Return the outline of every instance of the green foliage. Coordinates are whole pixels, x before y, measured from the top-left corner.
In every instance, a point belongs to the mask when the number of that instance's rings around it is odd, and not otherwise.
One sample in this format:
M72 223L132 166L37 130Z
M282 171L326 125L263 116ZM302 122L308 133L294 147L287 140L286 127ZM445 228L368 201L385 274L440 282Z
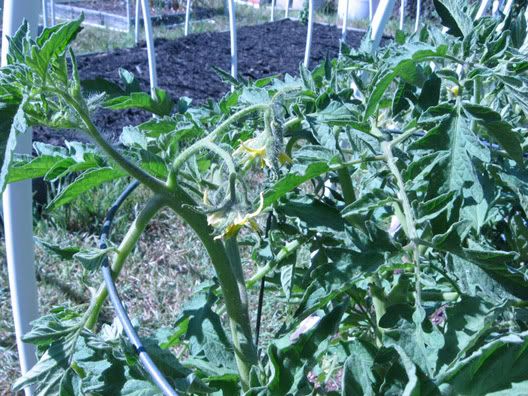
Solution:
M194 108L186 97L174 102L160 89L155 100L141 91L133 75L121 69L121 86L101 80L79 81L73 54L66 49L80 27L80 20L46 30L35 42L29 39L25 24L11 40L10 64L0 71L3 152L2 184L41 176L61 186L50 207L65 205L101 184L132 175L151 190L151 197L118 247L105 250L58 246L41 240L42 245L65 259L76 259L92 272L108 253L116 277L150 219L164 206L174 210L195 233L207 250L218 279L200 285L174 325L143 341L158 366L181 393L268 395L353 394L456 395L525 394L528 384L528 319L525 301L528 297L528 175L525 168L528 118L528 45L523 4L515 4L508 16L473 20L476 8L458 0L437 0L436 8L449 34L430 26L411 36L401 35L376 54L347 48L340 59L325 62L311 71L301 66L300 77L237 82L237 88L216 103ZM40 362L13 387L35 386L38 394L96 394L159 395L117 325L95 326L105 295L96 292L90 307L60 308L37 320L25 340L38 345ZM271 301L291 307L292 317L263 318L281 322L278 332L258 352L252 335L247 290L264 278ZM72 128L87 134L98 147L69 142L62 148L37 143L35 158L13 156L14 138L30 125ZM121 135L122 153L104 141L89 116L98 106L112 109L141 108L161 116L138 126L127 126ZM239 254L242 246L251 254Z

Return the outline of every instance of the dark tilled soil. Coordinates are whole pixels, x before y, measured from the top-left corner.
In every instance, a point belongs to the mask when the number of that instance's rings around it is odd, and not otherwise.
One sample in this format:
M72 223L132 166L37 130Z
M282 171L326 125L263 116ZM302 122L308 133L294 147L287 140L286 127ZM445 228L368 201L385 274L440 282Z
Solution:
M229 32L195 34L176 40L157 40L155 44L156 49L159 86L169 92L172 97L188 96L196 103L204 103L208 98L218 99L228 91L229 87L221 81L212 68L213 65L229 71L230 61ZM298 22L289 20L282 20L277 22L247 27L243 27L238 30L238 42L239 72L246 78L256 79L270 75L297 74L304 56L307 27ZM131 71L139 78L144 89L148 90L148 65L146 48L144 44L140 48L125 49L78 58L80 77L86 79L101 77L117 82L119 66ZM149 115L139 111L114 112L104 110L95 115L95 121L108 139L115 140L124 126L137 124L148 119ZM338 52L340 32L336 27L314 24L311 66L319 64L326 56L335 57ZM47 131L39 128L35 132L35 139L57 143L67 140L80 139L70 132L60 133ZM348 35L347 43L354 47L358 46L363 34L351 31Z

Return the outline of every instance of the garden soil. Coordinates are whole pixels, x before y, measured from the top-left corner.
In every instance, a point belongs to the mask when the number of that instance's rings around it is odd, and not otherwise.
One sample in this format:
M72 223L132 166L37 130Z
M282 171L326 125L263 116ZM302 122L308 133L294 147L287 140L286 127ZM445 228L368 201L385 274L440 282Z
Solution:
M227 71L230 66L229 32L208 32L190 35L176 40L158 39L155 43L159 87L168 91L173 98L184 96L191 98L195 104L203 103L210 99L219 99L229 90L229 86L224 83L213 70L215 66ZM299 64L304 57L306 34L307 27L299 22L290 20L281 21L253 26L243 27L238 30L238 42L239 74L252 80L271 75L298 74ZM140 81L143 89L148 90L148 66L146 46L143 44L136 48L119 49L111 52L82 56L78 58L79 72L82 79L92 79L99 77L118 82L118 68L124 68L134 73ZM138 124L148 119L150 114L137 110L120 111L100 110L94 116L95 124L100 128L107 139L115 142L124 126ZM338 54L340 30L333 26L314 24L312 51L310 63L312 67L324 61L325 57L334 57ZM34 140L43 141L55 144L61 144L66 140L86 140L76 131L53 131L42 128L35 128ZM357 48L363 35L363 32L349 31L347 37L347 45Z

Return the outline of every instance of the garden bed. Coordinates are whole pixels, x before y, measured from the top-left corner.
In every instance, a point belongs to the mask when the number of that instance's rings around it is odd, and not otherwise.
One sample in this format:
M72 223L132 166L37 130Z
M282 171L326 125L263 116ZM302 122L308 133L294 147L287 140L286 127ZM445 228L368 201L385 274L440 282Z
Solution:
M208 98L218 99L227 92L228 87L213 70L213 66L229 71L230 61L229 32L209 32L190 35L176 40L155 40L159 86L167 90L174 99L183 96L191 97L195 103L204 103ZM298 22L290 20L281 21L253 26L243 27L238 30L238 45L239 73L246 78L255 79L272 75L297 74L304 56L306 35L306 26ZM147 52L144 42L137 48L121 49L107 53L94 54L80 57L78 61L81 78L90 79L101 77L118 82L118 68L122 67L132 72L137 76L146 91L149 87ZM311 61L313 67L328 57L336 57L339 47L340 30L333 26L315 24L314 28ZM100 111L95 118L96 123L104 132L108 139L115 140L119 135L123 126L137 124L149 118L147 113L139 111L116 112L110 111ZM38 127L35 132L35 140L59 143L65 139L69 140L80 139L71 132L58 134ZM349 31L347 38L347 44L355 48L359 45L363 32Z
M128 15L126 5L123 1L109 0L111 1L91 0L85 0L81 1L66 1L55 4L55 15L58 20L72 20L77 18L82 14L85 19L84 23L93 26L123 31L128 31L130 27L134 25L135 17L135 2L131 1ZM185 5L182 3L174 2L174 8L161 8L155 7L151 9L151 20L153 25L162 25L169 26L183 23L185 16ZM192 20L209 18L222 11L217 9L204 8L192 5ZM140 20L143 25L142 16Z

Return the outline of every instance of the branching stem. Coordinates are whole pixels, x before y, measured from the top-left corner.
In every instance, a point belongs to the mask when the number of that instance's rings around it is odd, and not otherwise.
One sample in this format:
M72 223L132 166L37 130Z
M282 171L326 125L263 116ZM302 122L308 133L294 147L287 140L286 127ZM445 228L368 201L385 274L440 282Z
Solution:
M135 219L121 243L111 267L114 278L119 274L127 258L132 251L147 225L154 216L166 205L163 197L157 195L150 199ZM94 296L86 313L83 319L85 328L93 329L96 324L101 309L108 295L105 283L103 282Z
M393 146L403 141L415 132L411 130L401 135L397 138L390 142L383 142L381 144L389 169L396 180L405 218L407 232L413 252L413 258L415 269L416 303L417 306L421 306L421 272L420 255L418 239L418 235L416 229L416 221L413 210L411 206L410 201L406 192L402 175L396 165L392 150Z

